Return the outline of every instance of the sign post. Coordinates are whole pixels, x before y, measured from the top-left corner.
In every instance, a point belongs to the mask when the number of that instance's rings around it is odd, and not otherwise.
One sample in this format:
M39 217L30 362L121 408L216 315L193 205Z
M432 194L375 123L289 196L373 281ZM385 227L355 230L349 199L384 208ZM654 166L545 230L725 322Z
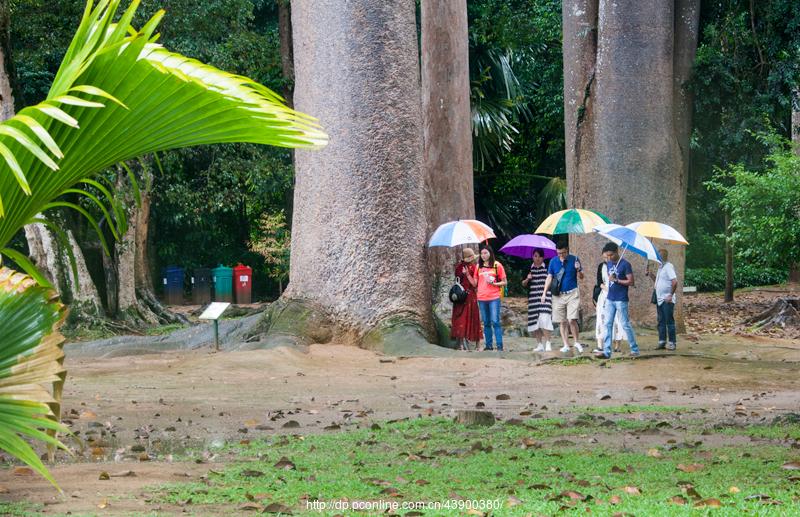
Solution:
M215 344L215 350L219 352L219 340L218 321L223 313L231 304L226 302L212 302L198 318L202 320L213 320L214 324Z

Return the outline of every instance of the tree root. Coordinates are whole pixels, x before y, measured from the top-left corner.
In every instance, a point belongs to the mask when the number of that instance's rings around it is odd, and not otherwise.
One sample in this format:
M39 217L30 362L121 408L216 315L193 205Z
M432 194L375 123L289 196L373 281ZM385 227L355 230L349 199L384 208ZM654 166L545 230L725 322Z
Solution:
M760 313L745 320L743 323L749 325L753 325L761 330L768 330L776 326L781 328L794 327L800 327L800 297L788 297L777 299L768 309Z

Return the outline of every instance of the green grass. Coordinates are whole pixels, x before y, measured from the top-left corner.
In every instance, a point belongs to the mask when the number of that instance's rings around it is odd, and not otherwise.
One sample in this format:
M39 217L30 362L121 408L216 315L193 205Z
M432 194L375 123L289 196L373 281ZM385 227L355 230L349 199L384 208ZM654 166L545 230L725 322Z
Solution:
M11 517L26 517L37 514L43 510L43 505L24 502L9 502L0 500L0 515Z
M643 413L669 413L688 412L693 411L691 407L679 406L639 405L633 404L629 405L628 404L615 406L576 406L571 409L577 412L599 414L620 414Z
M713 431L717 433L727 435L749 436L755 438L778 440L787 439L800 440L800 424L779 425L757 424L751 424L746 426L717 426ZM797 455L800 456L800 450Z
M221 504L234 508L253 499L263 505L277 502L291 507L295 513L306 513L305 500L431 501L436 502L457 498L498 501L502 506L494 515L525 515L531 512L552 514L566 508L603 515L621 512L650 516L697 515L709 510L692 509L693 499L681 486L691 483L703 498L717 498L723 506L708 513L715 515L786 515L795 502L800 485L789 479L796 471L781 470L781 465L800 456L782 446L762 446L750 448L725 447L709 450L687 446L661 450L662 458L648 457L645 446L639 451L595 447L584 438L558 439L571 424L559 419L533 419L522 425L499 424L489 428L467 428L443 419L418 419L367 429L302 437L278 436L228 448L237 460L210 473L206 482L168 484L155 489L157 499L173 503L189 501L197 511L204 504ZM573 436L607 431L591 424L572 429ZM772 507L748 496L763 494L783 503ZM429 511L427 515L463 515L464 511L454 508ZM286 456L297 468L282 470L274 465ZM679 465L703 464L697 472L684 472L675 468ZM583 501L573 501L563 493L571 490L589 498ZM683 496L690 504L678 505L667 502L673 496ZM626 494L625 486L637 487L642 495ZM608 504L613 495L622 498L617 505ZM320 514L350 513L334 510ZM730 493L730 487L738 487L739 493Z

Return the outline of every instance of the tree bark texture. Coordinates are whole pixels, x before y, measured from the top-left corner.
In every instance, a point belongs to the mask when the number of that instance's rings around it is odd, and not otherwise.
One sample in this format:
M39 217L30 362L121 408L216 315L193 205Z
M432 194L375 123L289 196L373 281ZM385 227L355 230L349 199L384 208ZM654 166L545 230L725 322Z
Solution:
M284 96L286 101L289 106L293 106L294 78L294 64L292 34L291 11L291 7L290 0L276 0L278 7L278 21L282 74L285 82L284 91Z
M11 60L9 40L10 35L9 30L9 8L7 0L0 0L0 121L4 121L14 116L15 112L13 93L11 82L12 78L11 69Z
M365 346L367 342L380 346L386 329L413 328L418 336L432 337L430 288L425 259L426 230L419 73L414 0L399 0L394 2L314 0L297 0L291 3L295 62L295 104L298 110L316 115L330 136L330 143L320 151L296 151L296 182L293 219L290 281L283 300L310 307L315 314L322 314ZM301 323L296 323L297 334L303 333Z
M566 159L569 202L572 207L599 210L620 225L642 220L662 221L685 233L685 205L691 101L685 88L696 48L699 14L699 0L565 0L562 6L564 34L564 84ZM637 286L630 290L632 319L638 324L655 325L656 314L649 302L652 284L644 275L645 261L628 253L638 277ZM586 266L601 261L602 237L588 235L571 235L571 252L580 256ZM682 286L685 252L682 247L666 245L677 271ZM588 295L594 282L594 275L586 275L581 285L583 313L588 315L593 309ZM683 328L680 295L675 320Z
M421 2L421 72L423 135L423 166L425 182L427 228L429 236L441 224L449 221L474 217L473 171L470 101L468 28L466 0L443 0ZM433 284L432 300L437 316L444 321L449 321L452 308L448 295L453 278L453 268L460 249L430 248L428 252L428 265Z

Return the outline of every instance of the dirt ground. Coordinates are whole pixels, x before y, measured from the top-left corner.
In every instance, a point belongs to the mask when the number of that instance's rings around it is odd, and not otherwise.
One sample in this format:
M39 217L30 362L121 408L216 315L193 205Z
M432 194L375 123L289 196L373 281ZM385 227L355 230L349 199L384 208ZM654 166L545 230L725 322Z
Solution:
M575 407L631 404L700 407L708 423L767 423L780 414L798 411L800 341L759 336L714 335L682 336L677 353L655 352L655 335L646 332L641 338L643 358L614 361L564 362L560 354L537 355L530 353L531 339L508 338L512 358L501 358L489 352L461 352L449 357L389 357L349 346L317 345L304 349L279 348L268 350L214 353L210 349L111 358L67 357L69 375L64 394L64 418L86 447L81 450L76 439L66 441L75 451L74 459L60 453L52 472L65 493L61 496L47 482L23 468L0 468L0 499L41 503L46 513L121 514L148 512L179 513L185 509L153 502L144 487L175 481L197 479L230 459L218 450L222 444L277 434L327 433L394 419L431 415L451 416L456 409L473 408L480 402L501 419L519 418L520 414L549 417L576 411ZM100 480L103 471L110 479Z

